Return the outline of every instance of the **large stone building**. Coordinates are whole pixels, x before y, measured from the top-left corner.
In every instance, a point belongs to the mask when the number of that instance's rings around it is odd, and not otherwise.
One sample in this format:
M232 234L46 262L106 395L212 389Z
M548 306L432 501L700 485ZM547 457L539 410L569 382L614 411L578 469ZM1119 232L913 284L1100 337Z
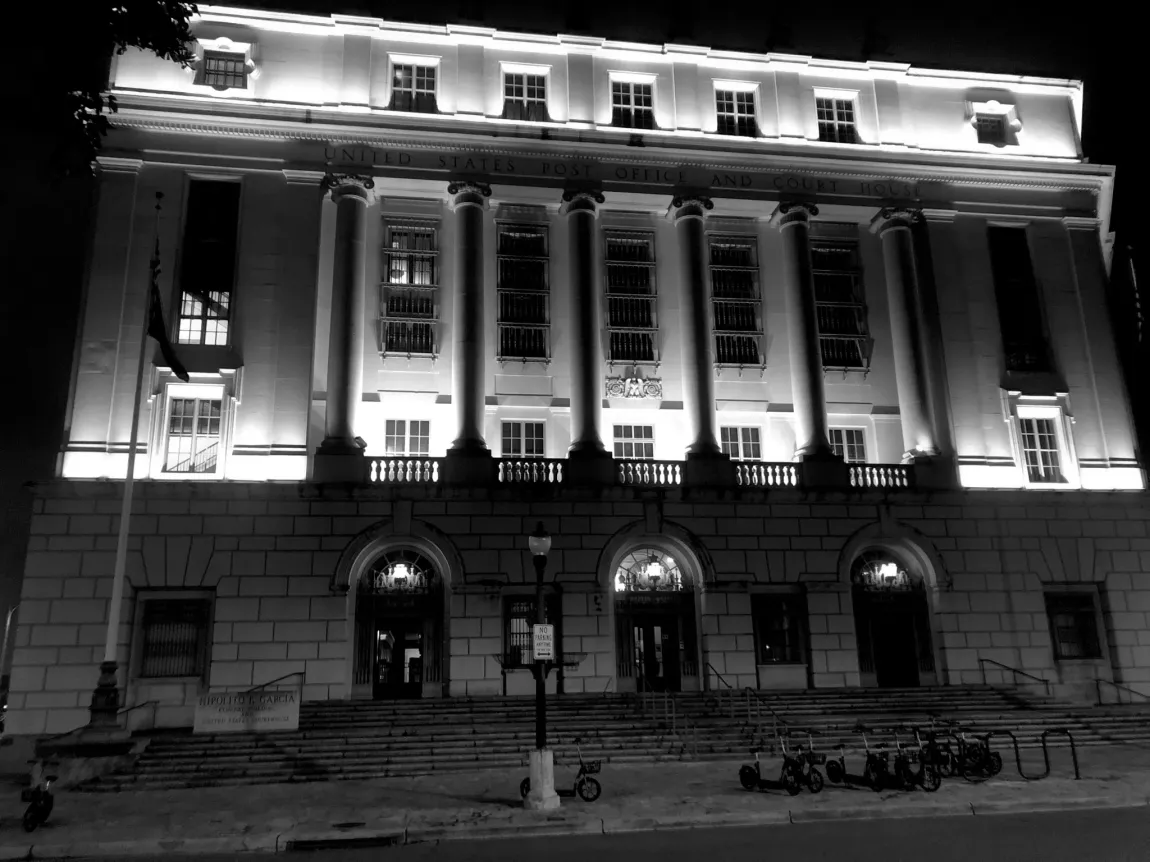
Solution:
M536 611L526 535L541 521L553 536L545 603L567 665L547 683L563 693L743 687L763 689L1049 681L1063 696L1093 696L1100 678L1150 695L1150 511L1105 300L1114 169L1089 163L1080 148L1083 88L1075 82L499 31L210 8L196 18L196 66L186 70L133 50L116 59L110 85L122 107L99 161L99 196L59 480L38 488L12 668L9 732L60 732L84 723L104 646L152 253L158 248L160 293L177 354L192 375L181 383L148 341L126 585L117 634L119 681L128 704L157 700L160 725L189 725L198 693L248 688L298 671L306 699L517 695L531 691L529 625Z

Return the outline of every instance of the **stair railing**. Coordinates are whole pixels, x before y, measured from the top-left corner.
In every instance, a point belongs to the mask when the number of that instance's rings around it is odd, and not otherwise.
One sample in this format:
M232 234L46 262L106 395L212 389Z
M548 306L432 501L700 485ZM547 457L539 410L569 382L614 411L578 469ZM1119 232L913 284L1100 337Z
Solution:
M736 717L736 709L741 694L742 705L745 709L746 719L746 726L752 729L752 734L757 738L761 736L768 716L771 727L771 752L774 753L778 748L780 732L787 727L787 723L774 709L771 705L762 700L757 691L749 687L744 687L741 692L734 686L711 664L707 662L706 669L719 684L715 689L718 711L722 715L725 696L729 707L729 716L733 721Z
M1142 698L1150 702L1150 695L1136 690L1132 688L1104 678L1095 678L1097 701L1097 705L1105 705L1103 702L1102 689L1103 685L1108 685L1114 688L1118 697L1118 704L1122 704L1122 692Z
M706 665L706 669L721 685L715 688L718 709L721 715L723 708L723 699L725 692L729 705L729 714L732 720L735 718L736 699L738 691L709 661Z
M1015 680L1020 676L1043 684L1046 696L1049 697L1051 693L1049 680L1007 665L992 659L982 658L978 659L979 666L982 676L982 681L984 685L988 684L986 674L986 664L991 664L1012 673Z
M673 696L666 691L655 691L644 677L637 680L637 699L641 713L645 718L649 714L657 724L661 723L670 733L673 740L672 746L678 743L680 758L686 753L689 741L694 758L698 757L698 729L686 714L680 714ZM648 698L651 705L648 709Z
M302 691L305 671L298 671L281 676L277 678L245 690L243 693L248 694L261 690L294 677L299 677L299 682L298 687L301 696L300 699L302 702Z

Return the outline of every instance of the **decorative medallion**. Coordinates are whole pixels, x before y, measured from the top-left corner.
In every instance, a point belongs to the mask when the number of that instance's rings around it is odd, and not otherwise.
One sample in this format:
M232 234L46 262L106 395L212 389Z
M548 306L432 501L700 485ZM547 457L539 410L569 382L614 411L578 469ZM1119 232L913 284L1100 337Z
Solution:
M663 398L663 393L661 380L652 378L634 377L609 377L605 379L606 397L640 399L644 398L659 399Z

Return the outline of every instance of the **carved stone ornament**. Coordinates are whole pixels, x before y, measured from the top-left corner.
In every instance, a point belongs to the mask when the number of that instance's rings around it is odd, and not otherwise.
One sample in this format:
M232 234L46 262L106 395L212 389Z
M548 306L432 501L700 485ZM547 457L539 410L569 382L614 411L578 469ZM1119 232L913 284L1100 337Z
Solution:
M703 195L678 195L673 198L672 203L672 207L678 209L691 206L697 206L704 210L712 210L715 204L711 198Z
M561 200L565 203L571 203L583 199L600 204L605 203L605 198L601 191L588 189L568 189L563 192Z
M644 398L659 399L663 398L663 393L661 379L643 378L636 377L609 377L605 379L606 397L643 399Z
M804 202L795 202L783 202L779 204L778 209L779 214L784 216L794 212L804 211L810 217L817 217L819 214L819 209L816 204Z
M469 193L479 195L485 198L491 196L492 192L490 186L486 183L476 181L462 180L449 183L448 188L448 193L452 196Z
M321 187L325 190L331 190L336 189L342 186L353 185L357 185L366 190L374 189L375 184L373 178L369 176L350 174L343 174L327 173L321 181Z
M912 224L921 220L922 216L921 210L902 207L885 207L880 210L880 218L892 222L904 222L908 224Z

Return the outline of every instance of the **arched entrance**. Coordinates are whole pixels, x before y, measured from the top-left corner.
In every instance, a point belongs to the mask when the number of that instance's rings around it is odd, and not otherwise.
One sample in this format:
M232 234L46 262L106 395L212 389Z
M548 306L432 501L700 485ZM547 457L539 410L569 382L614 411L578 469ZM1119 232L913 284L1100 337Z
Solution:
M620 691L681 691L685 678L698 678L698 670L694 583L681 570L676 560L664 551L653 547L642 547L626 554L616 568L613 578L616 644L617 686Z
M882 687L912 687L935 683L936 678L926 586L921 575L907 568L892 554L884 550L869 550L859 555L852 564L850 575L858 648L861 684Z
M424 696L425 689L438 689L441 682L443 606L443 581L432 563L419 552L409 549L394 549L382 553L361 574L356 585L354 686L356 696L378 699L415 698Z

